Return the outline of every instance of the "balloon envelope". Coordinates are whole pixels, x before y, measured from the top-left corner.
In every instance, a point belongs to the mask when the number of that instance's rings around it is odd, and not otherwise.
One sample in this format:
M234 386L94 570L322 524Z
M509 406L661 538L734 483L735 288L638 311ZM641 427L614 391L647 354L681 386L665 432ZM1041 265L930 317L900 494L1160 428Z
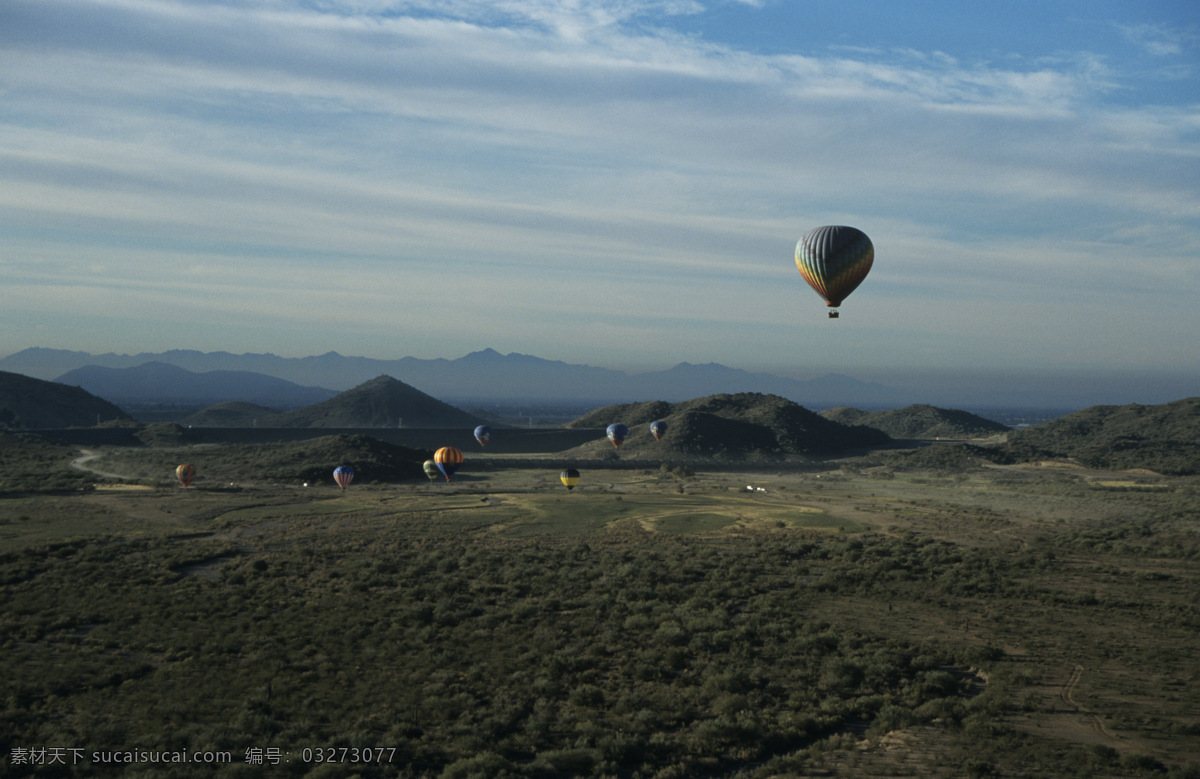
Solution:
M486 445L490 439L491 433L491 428L486 425L480 425L475 428L474 435L478 442L482 445Z
M626 438L628 434L628 429L624 424L618 423L614 423L609 425L606 432L607 436L614 446L619 446Z
M560 474L560 479L564 485L568 490L572 490L579 480L580 476L579 471L575 469L566 469Z
M656 440L660 440L666 432L668 427L666 422L659 420L651 423L650 430L653 436Z
M175 472L178 479L184 487L188 487L195 477L196 470L192 464L182 464L177 467Z
M874 256L873 244L867 235L857 228L846 226L823 226L807 231L796 245L795 260L798 269L805 281L826 300L827 306L836 307L862 282L872 267Z
M355 472L353 468L349 466L344 465L336 468L333 472L333 477L335 481L342 490L345 490L355 476Z
M463 460L463 455L459 449L452 447L442 447L435 452L433 460L439 470L448 482Z
M423 464L423 469L425 474L431 481L436 480L441 473L436 463L432 460L426 460Z

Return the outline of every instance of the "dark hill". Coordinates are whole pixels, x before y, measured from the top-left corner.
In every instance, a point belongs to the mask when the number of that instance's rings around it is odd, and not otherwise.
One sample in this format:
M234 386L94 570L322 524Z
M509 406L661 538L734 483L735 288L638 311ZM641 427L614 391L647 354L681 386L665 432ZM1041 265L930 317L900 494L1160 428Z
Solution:
M301 484L333 486L332 471L340 465L351 465L356 473L352 486L373 483L426 482L421 463L431 456L431 452L392 444L365 435L331 435L297 441L256 444L229 444L198 446L186 446L186 441L162 441L164 445L128 449L121 456L128 462L135 462L143 471L161 474L162 480L172 482L175 465L187 461L197 469L195 486L202 488L214 485L257 483Z
M126 413L116 406L91 394L82 388L28 377L20 374L0 372L0 428L19 429L91 427L103 422L122 421L133 421Z
M904 469L921 470L934 470L943 472L961 472L990 465L1004 465L1011 464L1016 460L1007 450L993 446L980 446L960 441L934 444L884 453L881 459L883 464Z
M1114 469L1144 468L1168 474L1200 474L1200 396L1158 405L1094 406L1045 423L1009 434L1007 448L1020 459L1071 458L1088 467Z
M714 395L673 404L658 401L605 407L572 422L566 427L601 428L619 421L630 428L630 434L620 453L660 457L666 455L695 456L763 456L770 457L834 455L852 449L886 445L890 442L888 436L871 428L850 427L827 420L795 403L779 396L750 393ZM657 419L668 422L668 431L661 441L655 441L649 432L649 423Z
M245 449L245 456L255 458L257 464L252 467L255 479L266 481L289 482L332 483L332 470L340 465L351 465L356 473L353 484L388 483L403 481L425 481L426 477L422 470L422 464L432 453L391 444L364 435L334 435L299 442L240 447L234 449ZM245 473L235 478L245 478Z
M280 411L257 404L235 401L210 406L182 420L182 424L191 427L221 427L226 428L249 427L275 427Z
M323 428L362 428L383 427L432 428L473 427L485 421L436 399L390 376L380 376L326 401L275 417L274 425L282 427Z
M610 405L595 410L562 426L573 429L586 428L605 428L610 424L618 421L628 426L633 431L634 426L647 425L656 420L665 420L673 411L673 404L662 401L642 402Z
M867 412L855 408L839 407L820 412L822 417L846 425L858 425L881 430L893 438L904 439L963 439L984 437L1008 431L1010 427L964 411L940 408L923 404L917 404L898 409L885 411Z

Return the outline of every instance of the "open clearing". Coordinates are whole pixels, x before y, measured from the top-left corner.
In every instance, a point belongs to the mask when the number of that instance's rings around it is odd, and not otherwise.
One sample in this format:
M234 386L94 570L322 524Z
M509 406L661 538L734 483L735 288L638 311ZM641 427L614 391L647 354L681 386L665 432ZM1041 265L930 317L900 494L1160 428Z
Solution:
M571 493L546 469L510 469L437 483L282 486L249 483L195 488L108 484L94 492L0 497L5 725L15 747L228 749L237 759L227 775L259 775L243 761L247 748L278 747L294 755L290 773L306 775L301 749L328 746L396 748L392 762L320 766L323 775L569 775L1110 776L1200 773L1200 480L1070 468L992 467L962 472L907 472L847 465L835 470L800 473L587 470ZM103 455L85 463L106 473ZM105 773L88 764L77 775Z

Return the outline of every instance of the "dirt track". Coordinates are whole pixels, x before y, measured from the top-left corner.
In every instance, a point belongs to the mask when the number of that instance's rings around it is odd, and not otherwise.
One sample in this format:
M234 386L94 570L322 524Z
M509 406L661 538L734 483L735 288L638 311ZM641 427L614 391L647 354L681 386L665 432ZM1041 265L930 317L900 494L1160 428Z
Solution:
M128 476L117 474L96 469L87 466L86 464L100 456L100 453L87 449L79 449L83 455L71 461L70 467L74 469L90 473L105 479L124 480L128 479Z
M1088 718L1096 731L1118 745L1130 746L1127 742L1116 735L1105 726L1099 716L1083 706L1073 698L1073 691L1079 683L1084 672L1083 666L1076 663L1070 677L1060 693L1060 698L1076 712Z

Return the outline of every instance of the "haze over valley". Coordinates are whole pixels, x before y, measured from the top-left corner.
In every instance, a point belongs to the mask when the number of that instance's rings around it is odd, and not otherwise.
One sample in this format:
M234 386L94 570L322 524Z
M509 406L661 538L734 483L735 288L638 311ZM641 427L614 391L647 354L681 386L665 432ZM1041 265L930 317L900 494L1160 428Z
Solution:
M106 400L150 414L168 405L167 416L224 402L247 402L280 411L298 409L385 374L460 408L491 409L491 413L547 424L562 423L602 404L651 400L678 401L716 393L755 392L780 395L816 411L849 405L868 410L886 410L919 403L972 410L1009 425L1027 424L1096 404L1160 403L1200 393L1200 378L1183 371L1176 375L1036 376L990 377L932 374L923 381L901 372L884 381L867 381L832 372L801 380L714 364L696 365L683 363L658 371L631 373L486 349L453 359L372 359L331 353L305 358L283 358L272 355L178 350L130 355L30 348L0 359L0 369L83 387Z

